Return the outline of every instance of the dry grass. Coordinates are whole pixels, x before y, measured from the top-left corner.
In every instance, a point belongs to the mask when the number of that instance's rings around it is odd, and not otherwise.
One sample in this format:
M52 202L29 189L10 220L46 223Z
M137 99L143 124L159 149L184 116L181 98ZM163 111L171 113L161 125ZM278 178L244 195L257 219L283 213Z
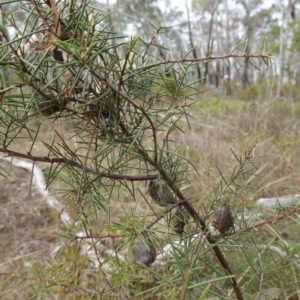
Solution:
M199 101L199 106L205 109L194 112L195 124L194 131L187 134L188 138L181 136L182 144L189 150L189 156L196 165L199 173L191 175L198 184L190 191L192 195L202 190L207 190L211 185L204 172L207 168L214 168L217 164L223 171L228 170L227 164L231 161L234 165L230 148L240 154L252 144L256 142L257 146L255 150L256 172L260 177L253 177L247 181L253 187L238 193L245 197L252 198L274 196L293 193L298 189L297 179L300 151L299 146L299 116L293 112L292 106L283 100L270 102L259 101L252 103L247 103L234 98L210 100L204 99ZM224 109L211 113L216 106Z

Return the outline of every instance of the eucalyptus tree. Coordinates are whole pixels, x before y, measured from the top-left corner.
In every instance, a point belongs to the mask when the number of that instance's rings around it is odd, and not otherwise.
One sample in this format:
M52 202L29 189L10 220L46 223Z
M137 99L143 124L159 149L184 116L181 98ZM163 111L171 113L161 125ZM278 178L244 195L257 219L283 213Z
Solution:
M261 45L255 43L260 37L268 32L272 24L273 16L272 11L272 7L265 8L264 1L260 0L239 0L236 2L240 5L241 9L244 13L239 18L243 26L243 30L241 34L241 39L248 41L245 45L245 51L247 52L257 48ZM241 74L243 87L246 88L249 84L254 82L254 74L249 67L249 60L245 59Z
M201 12L201 16L206 14L208 15L207 22L206 24L204 19L201 17L201 19L197 21L201 24L202 28L202 32L203 31L206 37L206 45L205 56L207 57L211 54L212 42L213 31L216 20L219 4L220 6L220 1L214 0L213 1L193 0L192 5L193 9L195 9L199 12ZM205 77L204 81L206 81L206 78L209 74L209 64L207 63L205 64L205 68L204 77ZM217 74L217 77L216 82L218 83L219 78L219 74ZM206 30L203 28L207 27L207 29ZM217 68L218 70L218 66L217 64Z

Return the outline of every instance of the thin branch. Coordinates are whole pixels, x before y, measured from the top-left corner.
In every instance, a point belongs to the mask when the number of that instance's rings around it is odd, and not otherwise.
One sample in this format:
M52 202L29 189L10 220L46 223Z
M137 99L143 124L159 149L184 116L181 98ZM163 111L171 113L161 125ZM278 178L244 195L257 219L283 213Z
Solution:
M155 39L158 36L159 32L164 28L161 26L159 26L149 42L150 43L147 43L144 53L142 56L142 61L144 61L150 47L153 43Z
M237 232L236 233L236 234L241 233L247 232L252 230L263 226L267 224L272 224L280 220L287 218L287 217L292 215L298 212L300 212L300 208L298 207L295 208L291 210L291 211L278 216L278 217L273 218L262 222L257 223L244 229Z
M84 210L84 207L80 204L81 211L84 218L85 222L87 226L88 234L90 237L92 241L92 248L94 249L95 255L102 273L105 283L111 288L112 288L112 284L111 284L107 275L104 271L103 269L103 265L100 259L100 257L98 253L98 250L96 246L96 242L94 237L93 236L92 230L87 216ZM81 203L81 201L78 202Z
M253 145L249 147L247 151L244 153L244 157L236 158L239 163L234 168L234 172L231 176L229 181L227 182L221 173L222 178L226 185L223 188L220 192L217 198L212 202L209 210L210 210L214 207L215 203L218 203L238 177L243 173L246 163L250 161L252 159L255 148L257 144L253 144Z
M254 247L257 253L258 259L260 266L260 271L259 278L260 278L258 290L256 300L260 300L263 287L264 275L263 268L263 264L262 260L261 255L255 243L254 246Z
M70 159L65 158L47 157L34 156L29 154L26 154L11 150L3 148L0 147L0 152L7 154L6 158L7 157L12 157L10 156L18 157L26 159L28 159L35 162L37 161L54 164L55 163L63 163L71 166L76 167L92 174L98 175L99 177L103 177L117 180L138 181L146 181L155 179L159 176L157 174L145 175L131 175L115 174L107 172L101 172L98 170L93 169L85 166L84 165Z
M259 222L244 229L230 233L230 232L223 235L220 234L214 235L211 237L218 239L216 238L221 238L225 236L227 236L226 237L248 232L257 228L264 226L268 224L273 224L280 220L286 219L288 217L296 213L300 212L300 208L298 207L297 207L286 213L284 213L274 218L260 222Z
M222 190L218 197L216 198L214 202L218 202L221 199L228 189L242 173L247 162L253 157L253 153L257 144L253 144L245 153L243 159L242 158L239 160L239 164L237 169L231 177L229 181L227 182L225 186Z
M139 68L138 73L152 68L155 67L163 65L170 65L178 63L184 63L191 62L189 63L203 62L207 62L213 60L217 60L221 59L222 60L230 58L247 58L268 59L273 58L272 54L271 53L265 54L249 54L245 53L247 54L229 54L221 56L209 56L202 58L187 58L175 60L166 60Z
M30 0L30 2L35 8L38 14L39 18L41 18L43 22L46 26L50 33L51 33L57 37L59 37L55 31L50 25L48 22L48 21L41 12L38 7L36 3L36 1ZM55 3L54 5L53 0L51 0L49 4L48 2L47 4L50 8L52 13L52 18L53 16L53 6L55 6ZM55 30L56 28L55 24L56 24L58 20L57 21L54 17L53 19L54 25Z
M186 299L186 293L188 288L188 284L190 279L191 270L194 266L196 261L196 258L200 252L204 245L208 236L209 232L207 232L205 236L201 239L200 240L197 246L195 253L189 259L186 265L185 274L183 277L185 280L182 285L181 290L181 294L180 299L182 300Z
M94 238L95 239L113 239L113 240L117 238L122 238L126 235L110 235L96 236L92 236L89 234L85 235L87 236L77 236L77 235L73 238L76 239L82 240Z
M165 211L160 215L153 221L147 225L144 231L151 228L153 226L161 219L167 214L170 212L176 207L180 205L180 202L179 202L175 204L174 204L171 206Z

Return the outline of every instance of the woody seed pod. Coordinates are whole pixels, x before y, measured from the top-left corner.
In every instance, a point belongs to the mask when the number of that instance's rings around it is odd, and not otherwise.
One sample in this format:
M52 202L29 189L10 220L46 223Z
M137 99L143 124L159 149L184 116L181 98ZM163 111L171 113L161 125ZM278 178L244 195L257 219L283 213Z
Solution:
M149 189L148 191L153 201L160 206L167 206L170 204L174 204L177 202L176 201L171 191L165 184L159 183L153 180L151 180L149 185Z
M174 213L172 210L171 215L171 219L170 224L174 231L178 234L183 234L185 225L188 221L189 215L187 211L182 207L177 207Z
M156 250L150 237L148 233L147 232L143 232L143 236L142 240L138 239L132 249L133 262L136 264L140 264L148 266L148 267L155 261L156 257Z
M227 232L234 226L234 222L231 210L230 209L230 205L226 204L224 204L224 205L218 208L215 213L214 217L212 221L212 225L223 235Z

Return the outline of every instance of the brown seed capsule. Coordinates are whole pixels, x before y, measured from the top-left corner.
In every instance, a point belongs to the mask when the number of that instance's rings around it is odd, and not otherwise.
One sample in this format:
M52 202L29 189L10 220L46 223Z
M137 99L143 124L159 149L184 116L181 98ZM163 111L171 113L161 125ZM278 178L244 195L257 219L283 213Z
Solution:
M226 204L224 204L224 205L218 208L215 213L214 217L212 221L212 225L223 235L231 229L234 225L234 221L231 210L230 209L230 205Z
M146 231L145 233L144 231L142 240L138 239L132 249L133 261L136 264L142 264L148 266L149 266L155 261L156 257L156 250L150 237Z
M54 48L51 54L56 61L64 62L64 60L63 56L62 51L58 50L57 46L56 48Z
M153 180L151 180L149 184L149 189L148 191L153 201L155 201L155 203L161 206L166 206L170 204L174 204L177 202L176 201L171 191L165 184L159 183Z
M176 208L175 212L171 212L171 219L170 224L174 231L178 234L183 234L185 225L188 221L189 215L187 211L183 207L180 207Z

